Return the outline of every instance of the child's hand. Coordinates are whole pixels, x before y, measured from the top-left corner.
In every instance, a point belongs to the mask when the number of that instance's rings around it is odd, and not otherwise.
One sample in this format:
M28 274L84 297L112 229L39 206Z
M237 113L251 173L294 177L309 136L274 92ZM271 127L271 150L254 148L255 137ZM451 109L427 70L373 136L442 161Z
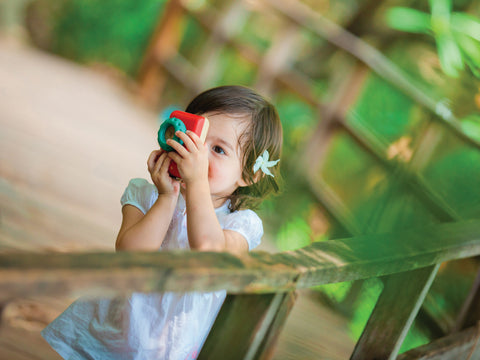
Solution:
M175 135L184 142L185 146L171 139L167 140L167 144L177 151L168 153L169 158L176 162L180 174L186 185L187 185L193 181L204 180L208 181L208 153L207 148L198 135L189 130L185 133L177 131Z
M171 160L168 156L167 152L161 149L159 150L154 150L150 155L147 161L148 170L151 176L153 182L157 188L159 195L167 195L178 196L180 186L179 182L170 177L168 172L168 168Z

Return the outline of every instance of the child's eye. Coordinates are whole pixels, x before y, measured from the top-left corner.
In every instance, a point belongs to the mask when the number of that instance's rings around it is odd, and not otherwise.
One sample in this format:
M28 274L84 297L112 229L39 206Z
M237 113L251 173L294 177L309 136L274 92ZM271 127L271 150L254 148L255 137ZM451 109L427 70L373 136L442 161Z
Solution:
M225 151L219 146L213 146L213 151L219 154L225 154Z

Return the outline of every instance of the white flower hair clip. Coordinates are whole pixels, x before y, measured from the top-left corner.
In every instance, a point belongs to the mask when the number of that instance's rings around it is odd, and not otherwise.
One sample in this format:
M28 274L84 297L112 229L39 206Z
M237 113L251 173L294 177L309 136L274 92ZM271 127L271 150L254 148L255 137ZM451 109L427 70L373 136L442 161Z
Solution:
M280 160L280 159L272 161L269 161L269 154L268 150L265 150L263 154L258 157L255 162L253 169L254 175L260 168L264 174L274 177L274 175L270 172L269 167L272 167L276 165Z

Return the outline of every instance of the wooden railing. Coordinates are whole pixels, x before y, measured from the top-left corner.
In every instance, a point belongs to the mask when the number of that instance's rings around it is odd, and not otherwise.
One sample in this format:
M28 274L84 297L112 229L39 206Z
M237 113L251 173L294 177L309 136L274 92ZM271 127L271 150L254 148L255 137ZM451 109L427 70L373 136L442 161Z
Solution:
M92 295L105 297L134 292L175 291L207 291L226 289L229 294L222 308L200 355L199 359L259 359L270 358L275 341L295 300L295 290L325 284L390 275L362 336L356 347L351 359L394 359L405 336L423 301L441 262L480 255L480 220L471 221L447 223L388 234L381 234L318 242L298 250L272 254L257 251L241 257L225 253L184 252L180 251L149 253L83 253L55 254L21 253L0 254L0 302L5 303L15 298L35 295L68 296ZM431 354L421 359L435 359L439 351L450 356L480 356L480 345L475 352L479 333L475 327L463 328L446 338L402 355L400 359L412 359ZM467 323L472 324L472 316L478 316L480 303L474 302L466 315ZM406 302L398 299L411 299Z

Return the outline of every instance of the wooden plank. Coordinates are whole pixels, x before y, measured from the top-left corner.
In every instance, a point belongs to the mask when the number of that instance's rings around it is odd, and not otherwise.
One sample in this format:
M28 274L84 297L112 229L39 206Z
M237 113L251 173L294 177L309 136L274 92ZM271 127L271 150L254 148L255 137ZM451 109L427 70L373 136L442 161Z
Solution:
M262 342L256 352L261 359L272 359L274 355L279 336L285 325L287 319L296 301L298 296L297 292L291 292L282 294L282 301L276 311L269 327L266 333L264 331ZM252 347L249 353L254 354Z
M163 13L160 18L151 38L150 42L145 53L139 70L138 79L140 89L139 92L142 97L147 103L151 104L155 103L162 91L166 80L161 64L175 55L179 46L182 33L183 21L185 10L180 0L169 0Z
M480 269L477 274L476 278L473 283L469 294L463 305L454 328L453 330L457 331L476 325L480 320Z
M433 266L405 273L397 274L392 275L386 279L383 291L354 350L351 360L388 359L395 359L402 343L412 323L418 312L438 270L440 263Z
M435 340L430 343L411 350L402 354L397 357L397 360L415 360L419 359L426 360L460 360L458 359L473 360L480 359L480 327L478 325L436 340Z
M271 96L274 90L277 76L290 69L297 55L301 42L300 29L297 24L293 24L292 22L287 22L276 34L269 48L263 57L258 69L254 87L256 89L261 93L266 95Z
M20 328L13 327L3 324L0 328L0 359L5 360L60 360L63 358L54 350L53 350L39 334L39 332L34 331L30 331Z
M271 348L295 300L295 296L293 292L257 295L233 295L227 297L200 354L198 359L226 359L238 360L267 359L272 354Z
M209 37L206 42L202 47L197 66L199 70L196 74L196 81L200 88L204 89L218 82L221 76L220 67L221 49L225 46L227 42L242 30L248 17L248 12L244 3L240 1L224 0L222 5L223 9L217 12L210 7L204 11L211 13L215 13L215 21L211 26L211 32Z
M124 252L118 253L77 253L63 254L7 253L0 254L0 300L37 294L47 294L59 296L75 296L80 294L105 295L121 292L126 293L134 291L206 291L225 289L232 293L261 293L287 291L297 288L306 288L327 283L342 282L381 276L425 267L449 260L480 255L480 220L471 220L412 229L392 234L381 234L315 243L302 249L274 254L254 251L239 258L227 253L189 252L176 251L143 253Z
M13 46L0 43L0 143L0 253L6 250L55 251L109 251L114 249L115 238L121 223L121 212L119 200L131 177L147 177L148 172L144 164L149 153L156 146L157 114L148 112L135 104L129 93L95 71L29 47ZM52 78L56 79L55 86L51 86Z

